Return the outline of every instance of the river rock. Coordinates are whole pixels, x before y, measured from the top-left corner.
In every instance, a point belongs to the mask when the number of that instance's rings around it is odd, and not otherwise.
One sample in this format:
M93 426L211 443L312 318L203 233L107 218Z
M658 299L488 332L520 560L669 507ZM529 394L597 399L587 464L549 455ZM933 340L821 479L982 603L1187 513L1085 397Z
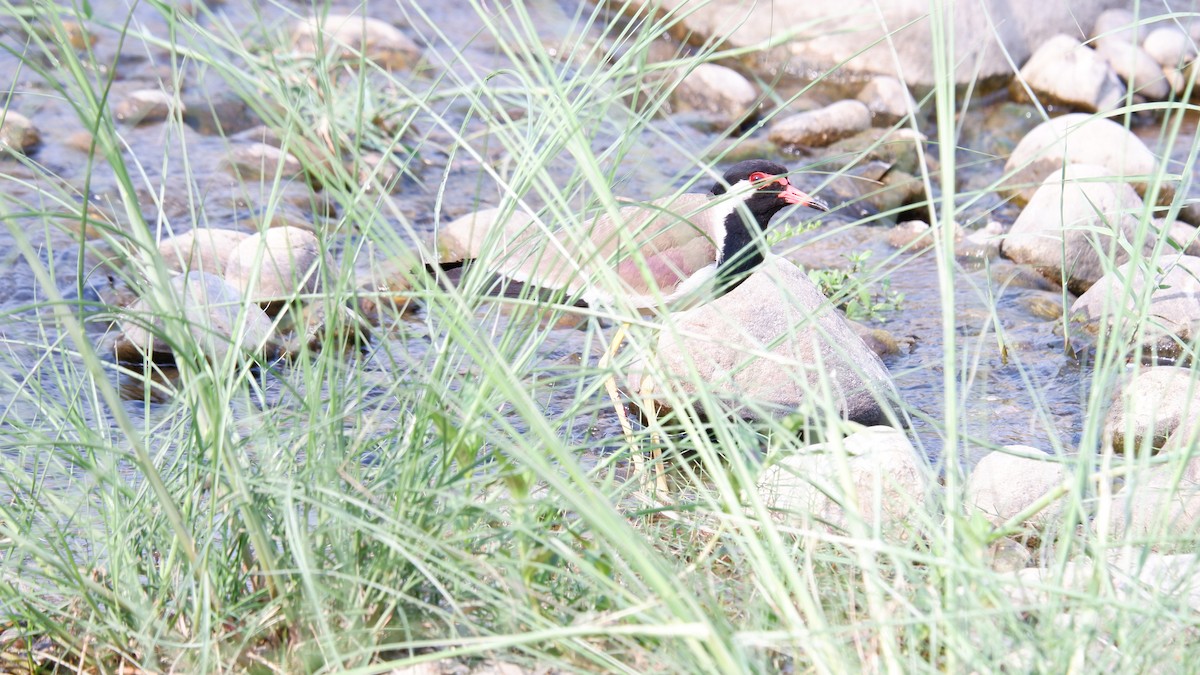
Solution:
M1200 256L1200 236L1196 227L1177 221L1167 222L1163 219L1154 219L1158 231L1165 234L1171 242L1178 246L1178 250L1187 256Z
M1169 453L1162 456L1173 459L1163 464L1151 466L1126 476L1125 485L1110 499L1110 534L1115 540L1130 537L1157 542L1152 548L1169 547L1172 540L1194 541L1200 526L1200 458L1188 458L1187 453Z
M1142 49L1164 69L1171 69L1180 68L1196 59L1197 53L1196 47L1189 36L1175 25L1157 27L1149 32L1142 44Z
M706 115L714 125L721 127L735 126L754 116L759 94L753 84L741 74L731 68L711 63L702 63L687 73L672 91L671 100L676 111L693 111Z
M757 484L757 491L766 506L779 512L786 519L796 518L805 523L851 533L852 518L866 523L870 532L880 527L889 538L907 539L929 519L923 510L935 481L930 467L901 430L875 426L847 435L839 441L811 445L786 455L762 471ZM840 468L842 452L849 470L849 486L843 483Z
M1158 62L1135 43L1124 42L1114 38L1097 40L1095 48L1098 54L1103 57L1115 72L1133 92L1151 100L1163 100L1169 96L1171 88L1162 67Z
M986 259L993 259L999 255L1001 244L1006 233L1004 225L998 221L990 220L981 228L965 232L956 247L956 255L963 258Z
M251 235L247 233L233 230L200 227L164 240L158 245L158 250L168 269L177 272L204 271L223 276L226 260L233 249Z
M1026 204L1046 177L1059 172L1065 163L1089 164L1108 167L1108 175L1129 178L1140 193L1145 191L1145 183L1134 178L1147 176L1154 173L1157 161L1154 155L1137 136L1116 122L1079 113L1061 116L1040 124L1021 140L1006 163L1005 172L1013 175L998 189L1001 193L1011 197L1019 204Z
M644 18L648 10L672 16L674 37L696 43L718 44L731 49L754 49L754 57L766 72L828 73L848 79L902 73L907 83L917 89L932 88L938 81L930 46L930 6L926 0L844 0L834 3L798 2L748 2L744 0L636 0L621 7ZM990 80L1008 81L1012 76L1012 62L1023 63L1036 47L1058 32L1077 34L1080 26L1091 26L1104 9L1127 6L1130 0L1092 0L1086 3L1069 0L1008 0L1003 3L956 3L953 12L954 53L948 56L957 85L968 85ZM761 46L783 42L780 47L768 50ZM779 36L794 33L790 40L780 41Z
M1157 353L1161 357L1172 358L1180 354L1182 348L1178 341L1189 342L1200 326L1200 258L1186 255L1162 255L1153 269L1152 292L1145 298L1146 279L1143 271L1144 261L1122 265L1115 273L1106 275L1075 301L1070 310L1073 320L1083 323L1085 329L1095 335L1102 331L1118 331L1121 340L1130 340L1140 335L1143 349Z
M162 121L168 118L177 106L182 110L182 103L176 101L175 97L162 90L155 89L136 90L129 94L115 106L114 113L116 119L131 125L145 124Z
M533 218L524 212L492 207L461 216L443 226L437 234L438 263L447 264L480 258L486 249L502 257L506 246L520 242L531 227L536 227ZM499 227L503 227L503 233L496 232L489 241L489 234Z
M358 312L344 305L335 305L331 308L328 303L319 301L305 304L291 317L295 331L294 339L295 344L289 345L288 352L297 353L302 347L312 351L319 351L327 347L337 349L346 349L365 346L371 335L372 328L368 320Z
M1067 474L1065 466L1040 449L1025 446L1005 446L1004 451L993 451L981 458L969 476L965 486L965 501L969 512L978 512L996 527L1002 525L1022 512L1064 481ZM1036 527L1042 527L1058 521L1062 511L1062 500L1057 500L1022 523Z
M0 150L8 149L23 153L30 151L40 143L40 133L29 118L10 109L6 111L0 110Z
M654 392L660 405L667 406L667 389L679 397L695 400L697 380L703 382L707 391L727 404L734 413L750 419L802 410L819 414L825 401L822 384L824 378L833 398L829 403L846 419L868 425L889 423L890 401L895 395L894 385L880 358L868 348L804 272L783 258L772 256L735 289L699 307L671 313L659 336L654 357L659 374L655 376ZM627 390L637 397L647 363L634 366Z
M231 251L226 263L225 274L227 280L254 301L269 306L270 310L277 310L279 302L285 302L299 295L307 295L320 291L323 260L318 240L311 232L293 227L280 227L247 237ZM257 270L257 280L253 273Z
M1104 438L1111 441L1114 451L1132 454L1145 445L1151 453L1164 447L1168 439L1181 425L1200 418L1200 384L1197 380L1197 374L1190 369L1172 366L1157 366L1140 370L1114 398L1104 423Z
M825 107L789 116L775 123L769 131L769 139L778 145L796 148L822 147L870 128L871 124L871 113L865 104L856 100L843 100Z
M852 157L854 165L876 162L881 162L884 171L899 171L909 174L917 174L921 172L921 156L918 151L927 140L926 136L908 128L893 129L887 128L870 128L835 142L828 146L821 152L821 156L829 158L841 164L848 164Z
M1049 175L1016 220L1001 247L1001 254L1019 263L1031 265L1051 281L1061 281L1065 275L1067 288L1077 294L1084 292L1103 276L1106 270L1100 252L1110 252L1115 263L1119 264L1129 259L1126 249L1117 238L1134 241L1143 204L1133 188L1123 182L1102 182L1111 174L1110 170L1100 166L1071 164L1062 173ZM1154 245L1154 235L1147 235L1144 242L1147 250Z
M1125 88L1110 65L1092 49L1070 35L1060 34L1051 38L1041 45L1020 70L1020 77L1011 88L1014 98L1020 100L1027 96L1025 85L1038 97L1050 103L1060 104L1077 110L1092 112L1113 110L1121 104L1125 96Z
M240 143L234 145L225 162L225 167L244 180L272 180L278 175L285 180L299 177L303 172L303 166L296 157L276 147L263 143Z
M330 14L324 18L314 17L298 22L293 29L292 40L294 49L300 53L314 55L320 53L336 56L344 60L353 61L362 56L384 68L394 70L409 68L421 58L421 49L414 41L394 26L383 21L356 15Z
M178 308L167 312L181 311L188 324L187 329L203 354L215 363L225 359L231 347L235 346L244 353L273 355L275 347L271 338L272 323L265 313L254 303L245 303L239 291L216 275L200 271L174 276L169 284L179 303ZM126 311L127 318L121 319L121 333L114 346L116 358L124 362L142 361L143 355L170 354L170 346L157 337L164 329L164 320L156 317L153 303L144 296Z
M1005 592L1014 607L1031 608L1057 607L1065 604L1070 605L1069 599L1075 597L1096 598L1097 588L1104 588L1105 597L1111 602L1130 607L1143 606L1157 596L1169 598L1190 613L1200 612L1200 575L1196 574L1200 562L1195 554L1165 555L1145 552L1136 547L1132 552L1116 554L1096 562L1084 556L1075 557L1063 564L1051 559L1042 566L1023 569L996 579L997 586ZM1034 672L1037 668L1028 668L1021 672ZM1083 607L1091 607L1092 603L1085 603Z
M917 103L904 83L897 78L889 76L877 76L870 79L856 98L867 106L876 125L890 126L897 122L911 111L915 113L918 109Z
M1115 7L1101 12L1096 18L1091 32L1088 37L1094 41L1105 39L1113 39L1128 43L1138 44L1142 38L1142 26L1133 12L1124 7Z

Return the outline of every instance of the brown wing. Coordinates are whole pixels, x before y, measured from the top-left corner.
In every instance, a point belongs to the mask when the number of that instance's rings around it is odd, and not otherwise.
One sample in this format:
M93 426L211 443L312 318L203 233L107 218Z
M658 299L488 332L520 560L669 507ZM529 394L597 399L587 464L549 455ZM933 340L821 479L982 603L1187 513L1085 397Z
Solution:
M613 289L637 302L653 297L652 283L663 296L670 296L680 282L716 262L717 242L723 235L723 209L713 209L714 202L706 195L686 194L676 198L629 205L621 209L617 223L604 216L598 217L579 230L561 230L544 237L535 227L522 232L510 241L498 265L498 271L508 277L551 289L562 289L594 299L611 299ZM614 272L620 283L604 280ZM633 253L641 250L641 262Z

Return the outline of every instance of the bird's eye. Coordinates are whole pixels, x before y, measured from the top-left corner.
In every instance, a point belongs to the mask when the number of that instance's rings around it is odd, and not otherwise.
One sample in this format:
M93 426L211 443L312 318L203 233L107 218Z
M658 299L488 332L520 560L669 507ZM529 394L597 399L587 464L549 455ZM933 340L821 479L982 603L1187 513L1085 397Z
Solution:
M749 179L750 182L757 182L765 180L770 176L764 172L758 171L750 174Z

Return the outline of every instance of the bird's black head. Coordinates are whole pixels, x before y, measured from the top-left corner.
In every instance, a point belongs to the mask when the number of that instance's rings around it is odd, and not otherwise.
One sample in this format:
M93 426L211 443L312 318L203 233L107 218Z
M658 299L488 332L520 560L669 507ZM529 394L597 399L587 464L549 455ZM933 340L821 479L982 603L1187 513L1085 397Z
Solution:
M792 186L787 178L788 169L777 163L761 159L741 161L732 167L711 188L710 193L715 196L725 195L729 190L741 191L753 188L754 192L745 197L747 207L764 227L773 215L786 206L792 204L800 204L824 211L828 211L828 206L821 200L810 196Z
M737 286L763 258L763 251L753 243L755 238L754 229L764 232L773 216L788 205L799 204L825 211L829 208L823 201L810 196L791 185L787 177L788 169L780 164L760 159L740 162L731 167L709 192L716 197L731 200L731 209L724 221L724 238L720 245L718 273L719 292L726 292ZM748 210L750 217L743 217Z

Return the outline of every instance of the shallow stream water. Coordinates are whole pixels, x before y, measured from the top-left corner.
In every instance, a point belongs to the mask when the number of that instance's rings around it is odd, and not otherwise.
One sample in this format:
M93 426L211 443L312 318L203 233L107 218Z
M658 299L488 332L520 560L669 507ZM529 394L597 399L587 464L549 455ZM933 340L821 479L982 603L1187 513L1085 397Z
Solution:
M960 408L965 411L965 431L984 444L1021 444L1070 452L1077 440L1089 387L1089 369L1064 349L1060 317L1064 295L1032 274L994 256L961 258L953 275ZM68 210L84 203L118 224L123 220L113 171L87 160L85 128L67 101L15 55L0 51L0 72L11 74L11 108L28 116L42 132L42 144L31 156L39 168L30 168L9 157L0 158L0 190L10 226L0 230L0 342L7 353L0 366L18 384L45 353L44 325L30 307L47 298L9 228L29 233L39 257L51 267L57 288L69 298L76 290L79 269L90 269L91 260L80 263L78 223L23 215L21 210ZM187 127L153 124L119 127L129 155L137 158L143 173L135 178L144 215L162 237L198 225L249 229L264 209L260 185L241 182L223 168L231 137L258 123L229 87L210 70L185 62L183 98L192 110ZM900 310L887 312L870 325L884 328L899 340L901 351L884 358L906 402L919 412L914 429L927 454L938 456L942 442L938 431L945 407L944 351L941 301L935 255L900 254L887 240L888 221L855 226L857 215L836 209L821 228L789 242L780 252L810 267L845 266L847 253L871 251L867 273L878 267L904 299ZM1038 121L1032 108L1008 103L1002 95L969 109L962 121L959 180L962 190L976 190L999 177L1007 151ZM472 190L438 192L441 176L469 182L480 169L467 157L448 168L446 155L428 151L418 166L419 180L407 181L394 196L401 212L417 230L429 231L437 220L455 217L481 206ZM699 152L717 140L714 134L694 125L664 120L658 128L676 132L668 144L660 134L644 133L641 145L627 157L629 179L619 186L630 197L650 197L669 187L646 177L683 175L690 167L676 144ZM431 21L460 52L436 46L432 54L444 62L485 72L505 67L505 59L468 2L461 0L422 4ZM98 30L93 62L116 65L109 96L114 102L135 89L161 88L174 74L167 51L132 38L120 43L112 31ZM294 18L310 10L304 3L227 0L211 5L216 19L247 30L285 31ZM543 0L524 4L546 43L574 44L576 27L592 5ZM93 0L94 15L110 22L129 16L134 29L167 36L169 24L147 3ZM974 201L958 218L969 232L995 220L1007 227L1017 212L993 195ZM313 223L314 200L306 185L291 185L275 208L287 218ZM589 352L582 332L564 328L543 358L549 363ZM409 3L372 2L366 12L373 17L403 25L413 20ZM599 415L580 424L579 442L591 435L614 437L615 419ZM405 339L391 348L424 349L426 324L417 319ZM44 394L64 403L77 393L64 390L56 377L40 377ZM6 411L25 420L38 420L36 400L13 400ZM547 393L546 414L555 415L575 390L567 387ZM24 35L9 19L0 23L0 37L20 51ZM823 177L818 174L802 178L802 188L820 191ZM330 11L354 11L362 3L335 0ZM1138 130L1152 147L1157 135L1153 122ZM139 418L147 408L133 399L128 411ZM448 142L438 129L430 129L430 144ZM401 222L386 213L380 216L401 231ZM920 129L932 138L933 127L925 117ZM386 359L372 365L387 378ZM807 161L795 156L781 158L795 166ZM1190 146L1191 127L1178 145ZM97 419L94 424L112 426L112 419Z

